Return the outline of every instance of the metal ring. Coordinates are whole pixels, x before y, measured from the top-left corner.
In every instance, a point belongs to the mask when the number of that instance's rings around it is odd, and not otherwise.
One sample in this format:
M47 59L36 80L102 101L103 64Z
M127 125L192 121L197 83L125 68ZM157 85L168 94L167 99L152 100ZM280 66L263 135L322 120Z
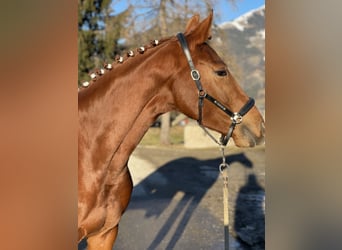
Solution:
M223 172L224 169L228 169L229 167L230 166L226 163L221 163L219 166L219 170L222 174Z
M200 79L200 74L198 70L194 69L192 70L191 71L191 76L194 81L195 79L195 81Z
M200 98L205 98L207 94L205 90L199 90L198 94Z
M231 117L231 120L236 124L238 124L242 122L242 116L238 113L235 112L233 117Z

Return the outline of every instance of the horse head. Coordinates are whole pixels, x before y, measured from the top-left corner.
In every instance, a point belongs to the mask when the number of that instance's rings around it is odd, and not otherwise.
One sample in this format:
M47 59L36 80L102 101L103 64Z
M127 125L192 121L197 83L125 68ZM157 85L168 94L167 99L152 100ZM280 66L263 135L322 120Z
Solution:
M232 134L235 144L240 147L254 146L263 142L264 138L265 129L263 117L253 103L248 102L250 99L242 89L237 82L227 66L214 50L207 42L211 35L211 29L213 14L212 11L208 17L201 22L199 20L199 15L193 16L189 21L183 36L187 44L188 52L186 52L179 36L173 50L176 58L175 63L176 73L176 78L172 86L174 99L176 106L181 112L198 121L204 126L226 135L232 124L233 120L227 113L234 113L239 111L249 105L248 109L242 119L241 124L237 124ZM195 68L196 73L195 77L189 73ZM199 88L196 78L199 78L200 86ZM198 108L200 100L203 106ZM185 55L190 53L190 57Z

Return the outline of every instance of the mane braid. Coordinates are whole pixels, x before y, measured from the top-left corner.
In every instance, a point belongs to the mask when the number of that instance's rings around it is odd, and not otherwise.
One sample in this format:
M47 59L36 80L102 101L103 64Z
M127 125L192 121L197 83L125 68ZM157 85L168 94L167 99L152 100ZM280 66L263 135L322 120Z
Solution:
M166 37L168 38L163 38L160 40L151 40L150 43L135 49L136 50L130 50L126 52L123 56L119 55L116 55L114 61L110 63L103 62L104 68L92 70L89 75L91 79L88 81L83 82L78 88L78 92L88 89L97 81L101 79L104 74L108 71L115 70L115 68L125 63L125 61L129 59L130 58L134 58L141 55L145 54L147 50L159 47L172 39L172 37ZM139 52L139 49L143 51Z

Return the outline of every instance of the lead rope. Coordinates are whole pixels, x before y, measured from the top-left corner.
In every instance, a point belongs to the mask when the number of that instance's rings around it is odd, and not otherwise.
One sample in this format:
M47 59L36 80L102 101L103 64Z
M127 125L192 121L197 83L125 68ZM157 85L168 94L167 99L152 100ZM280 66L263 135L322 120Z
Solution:
M230 166L229 165L226 161L225 152L224 153L225 148L225 144L223 144L217 140L215 138L202 124L198 123L198 124L203 130L215 143L219 145L221 153L222 158L222 162L219 166L219 170L221 174L223 182L223 203L224 225L224 248L225 250L229 250L229 205L228 178L228 170ZM229 138L227 138L227 143L230 138L231 133L229 133Z
M224 248L225 250L229 250L229 206L228 201L229 197L228 186L228 171L229 165L226 161L226 159L224 151L224 146L222 145L221 144L220 148L222 155L222 162L219 166L219 170L222 176L223 182L223 202L224 222L224 235L225 239L224 244Z

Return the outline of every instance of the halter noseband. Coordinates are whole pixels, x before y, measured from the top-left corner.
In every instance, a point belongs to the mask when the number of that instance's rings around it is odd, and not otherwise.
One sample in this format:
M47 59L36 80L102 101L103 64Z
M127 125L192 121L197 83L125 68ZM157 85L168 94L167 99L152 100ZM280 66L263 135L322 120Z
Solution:
M236 125L242 123L242 117L253 107L255 102L253 98L250 97L246 104L241 108L239 112L233 112L231 111L221 103L213 97L208 94L203 88L200 79L200 75L199 71L195 68L187 43L186 39L183 33L177 33L177 37L181 45L183 51L186 57L191 70L191 76L193 80L194 80L198 90L198 108L199 116L197 122L214 141L220 145L226 146L231 136ZM224 112L230 117L232 122L229 128L227 135L221 137L219 142L208 132L202 124L202 113L203 105L204 97L211 102L217 107Z

